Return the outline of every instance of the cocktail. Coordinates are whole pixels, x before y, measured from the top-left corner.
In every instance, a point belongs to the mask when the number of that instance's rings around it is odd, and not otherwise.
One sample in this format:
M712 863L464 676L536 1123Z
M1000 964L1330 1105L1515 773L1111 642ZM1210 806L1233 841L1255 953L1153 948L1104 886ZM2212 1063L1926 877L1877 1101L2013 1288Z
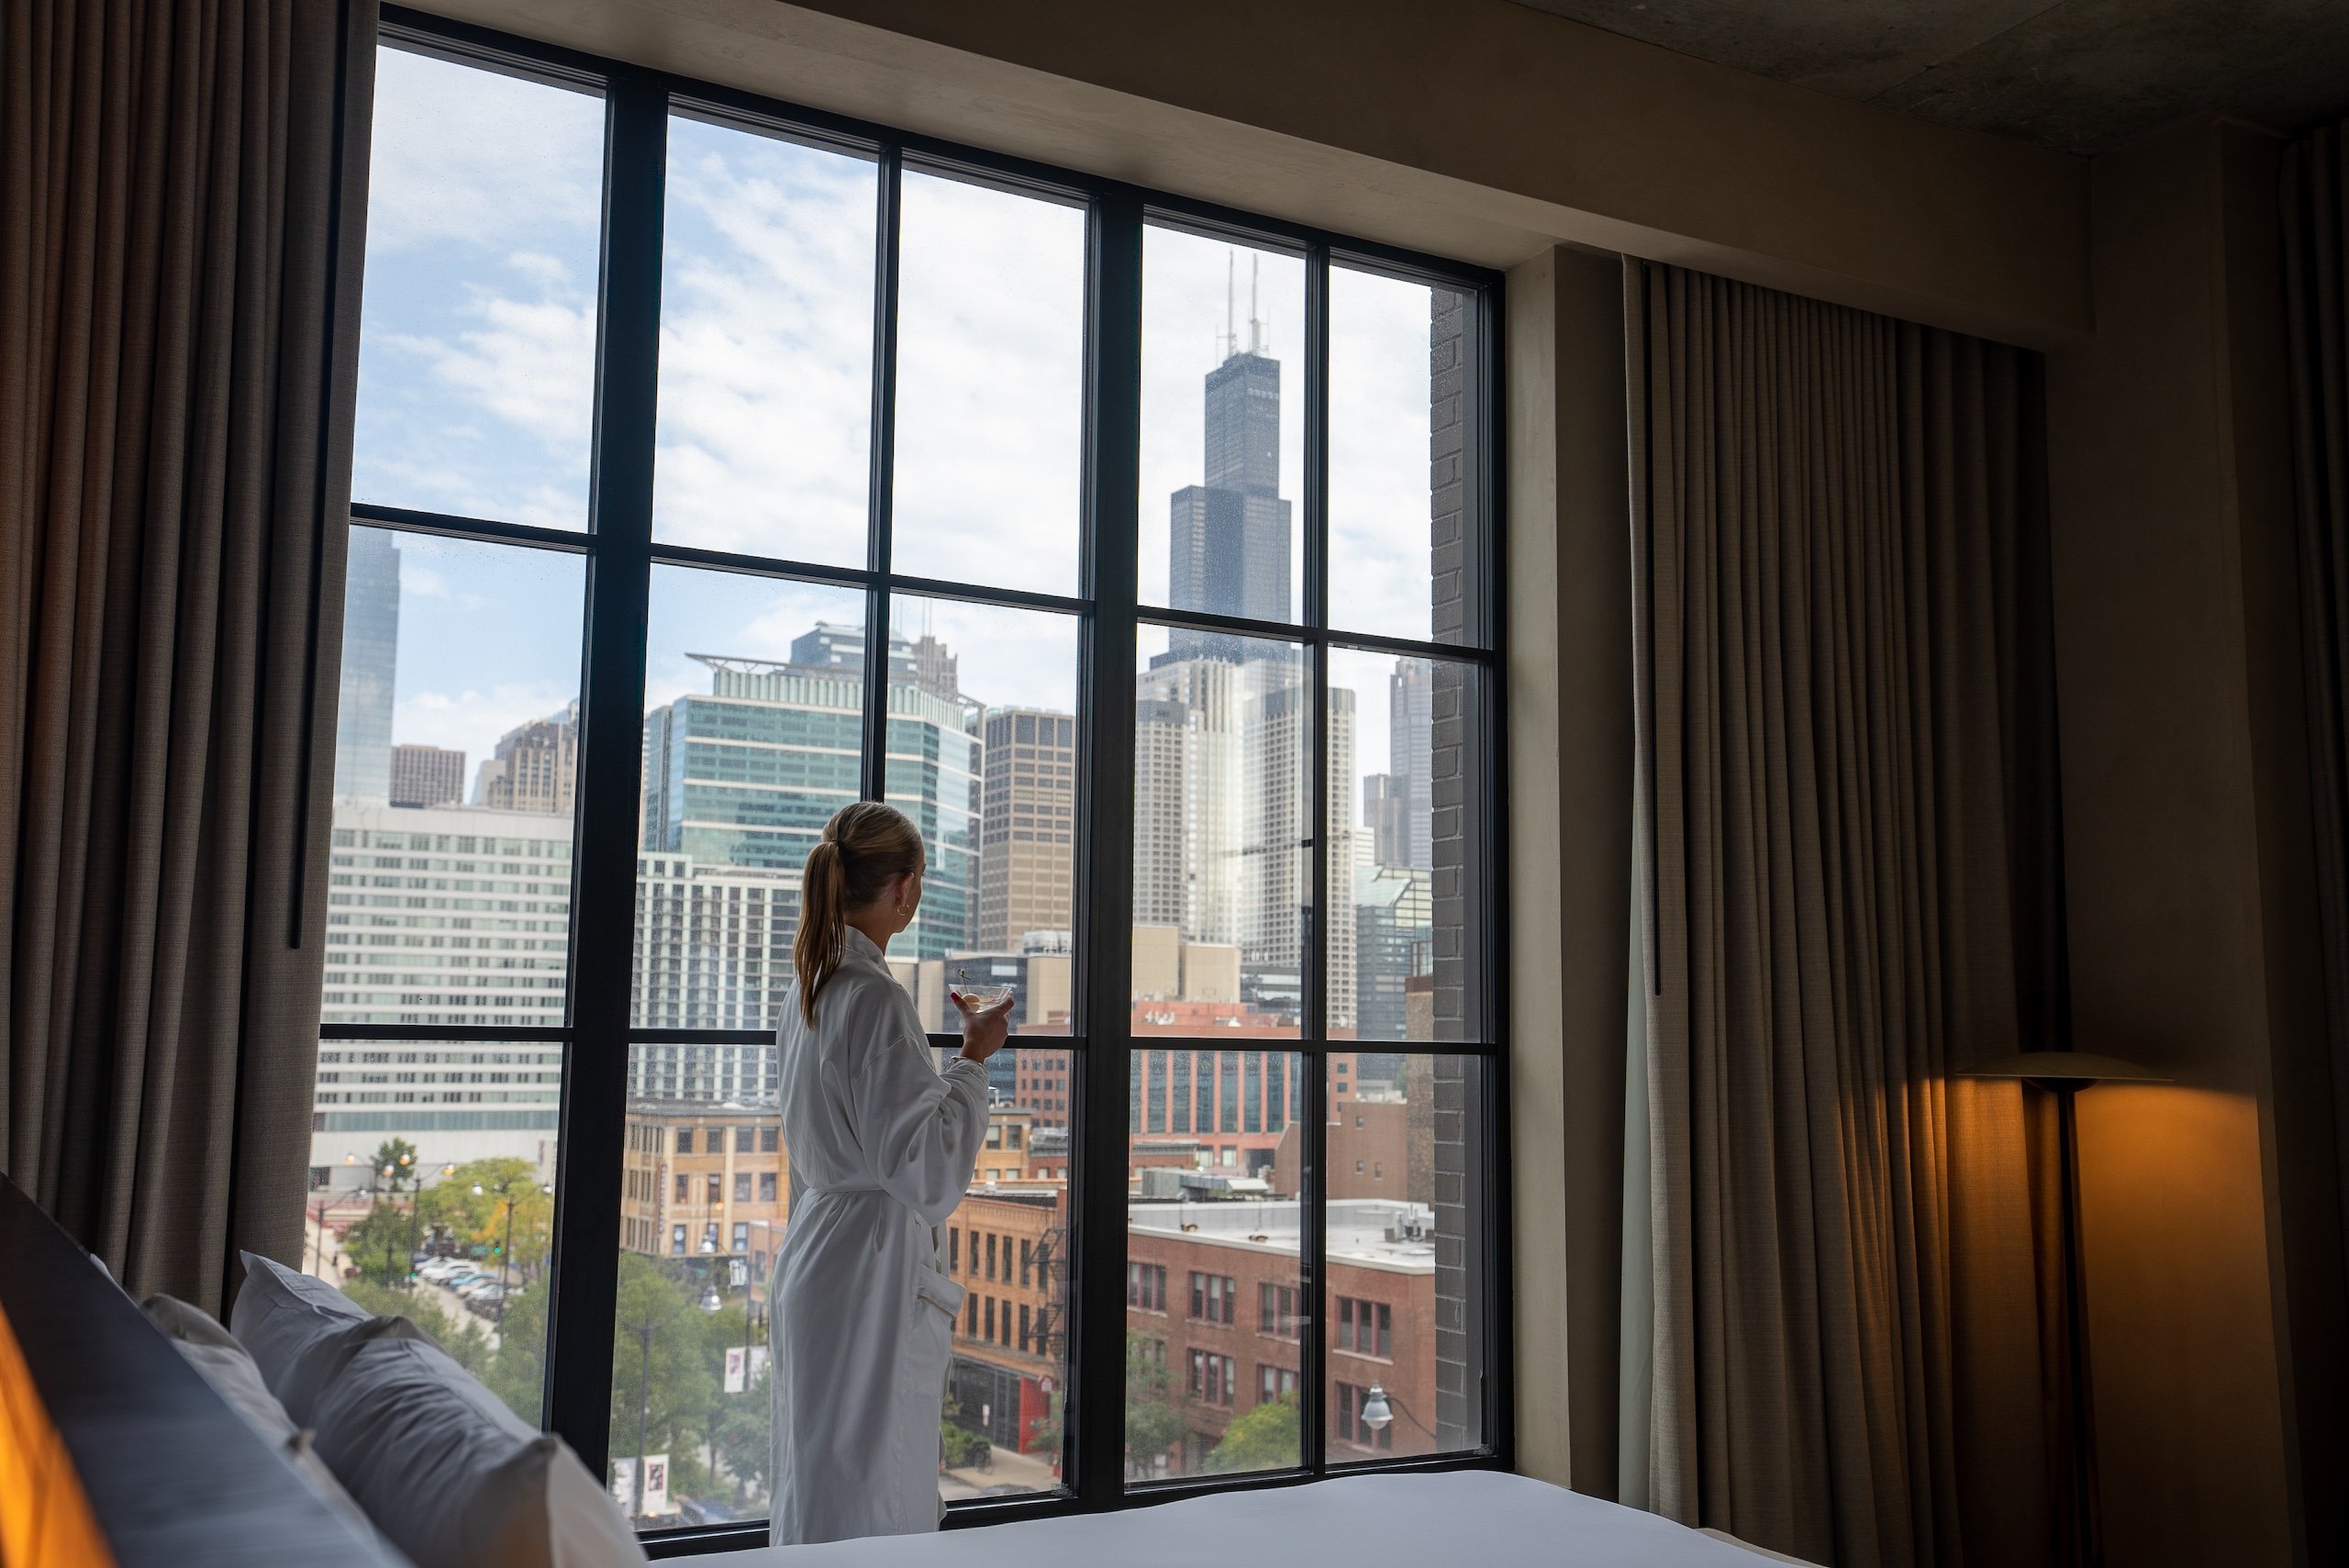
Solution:
M950 989L950 997L974 1012L983 1012L1000 1006L1013 995L1013 985L971 979L966 969L957 969L953 985Z

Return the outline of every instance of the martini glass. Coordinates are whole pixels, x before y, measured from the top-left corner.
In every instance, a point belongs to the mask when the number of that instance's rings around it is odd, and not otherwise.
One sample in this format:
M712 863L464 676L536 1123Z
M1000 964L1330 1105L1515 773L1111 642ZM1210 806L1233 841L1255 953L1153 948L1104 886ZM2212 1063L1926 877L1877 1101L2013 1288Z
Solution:
M1014 987L1008 984L974 983L963 972L958 972L951 993L973 1011L983 1012L1000 1006L1012 995Z

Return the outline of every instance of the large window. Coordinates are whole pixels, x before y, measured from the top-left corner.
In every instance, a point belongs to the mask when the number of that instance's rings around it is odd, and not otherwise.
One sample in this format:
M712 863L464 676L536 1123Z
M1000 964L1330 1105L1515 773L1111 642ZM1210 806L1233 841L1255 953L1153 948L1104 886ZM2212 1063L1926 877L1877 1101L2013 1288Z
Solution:
M989 1069L994 1123L942 1260L969 1288L941 1416L941 1494L974 1518L1255 1473L1503 1458L1487 1392L1507 1379L1489 1238L1500 996L1489 906L1496 882L1488 274L460 28L388 28L379 62L307 1254L313 1271L436 1333L519 1413L563 1433L644 1529L751 1544L768 1503L767 1286L790 1211L774 1040L808 846L840 805L886 798L917 820L930 852L923 911L888 956L939 1049L952 1049L952 984L1014 984L1018 1035Z

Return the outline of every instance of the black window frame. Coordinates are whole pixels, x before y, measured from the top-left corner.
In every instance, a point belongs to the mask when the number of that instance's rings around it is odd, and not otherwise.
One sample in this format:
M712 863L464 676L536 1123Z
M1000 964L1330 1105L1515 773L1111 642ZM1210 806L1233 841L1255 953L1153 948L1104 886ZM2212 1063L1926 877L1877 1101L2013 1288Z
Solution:
M947 1527L1140 1506L1207 1491L1300 1484L1338 1471L1508 1468L1514 1463L1508 1191L1505 759L1500 524L1501 275L1489 270L915 134L387 5L379 29L384 45L600 95L607 106L590 514L582 532L354 503L352 525L568 552L587 563L565 1019L562 1026L320 1025L319 1040L551 1042L563 1047L544 1419L599 1474L606 1471L630 1047L767 1043L765 1029L636 1028L630 1018L646 615L652 566L672 564L863 589L867 636L886 636L891 598L901 594L1071 614L1079 624L1074 997L1071 1033L1037 1041L1071 1054L1069 1336L1062 1489L1053 1495L953 1503ZM1484 1033L1474 1040L1399 1042L1410 1052L1477 1061L1468 1137L1477 1183L1474 1345L1479 1445L1442 1455L1364 1462L1331 1458L1328 1431L1330 1331L1322 1207L1330 1055L1360 1046L1327 1036L1321 940L1308 943L1300 1035L1250 1045L1307 1058L1292 1115L1304 1129L1306 1187L1297 1294L1300 1463L1289 1471L1137 1482L1125 1479L1123 1417L1127 1271L1134 653L1140 627L1232 632L1299 645L1314 691L1311 876L1318 908L1329 878L1328 680L1331 650L1435 659L1475 667L1472 742L1483 764L1471 798L1485 854L1469 922L1482 948L1470 963ZM652 489L667 124L673 110L873 156L880 171L871 543L863 569L787 562L653 541ZM1080 592L1059 595L921 578L893 571L889 512L895 368L897 175L910 166L1074 205L1086 214ZM1306 266L1303 574L1296 623L1172 610L1139 602L1137 578L1143 231L1154 224L1301 255ZM1331 629L1327 611L1329 273L1341 264L1468 294L1476 363L1468 389L1475 555L1470 620L1482 640L1458 644ZM645 1532L652 1557L766 1545L764 1523ZM886 660L867 660L862 795L883 797ZM1152 1037L1149 1051L1223 1051L1230 1041Z

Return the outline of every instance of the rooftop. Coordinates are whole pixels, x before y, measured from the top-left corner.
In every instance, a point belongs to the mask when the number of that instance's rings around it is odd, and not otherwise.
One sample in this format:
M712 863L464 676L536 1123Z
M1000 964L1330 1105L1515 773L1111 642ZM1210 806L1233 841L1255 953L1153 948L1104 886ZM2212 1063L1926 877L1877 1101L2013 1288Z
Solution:
M1293 1256L1299 1252L1300 1205L1291 1200L1142 1203L1129 1205L1130 1230L1197 1243ZM1433 1273L1435 1262L1432 1211L1428 1206L1386 1200L1332 1200L1327 1204L1326 1255L1330 1259L1401 1273Z

